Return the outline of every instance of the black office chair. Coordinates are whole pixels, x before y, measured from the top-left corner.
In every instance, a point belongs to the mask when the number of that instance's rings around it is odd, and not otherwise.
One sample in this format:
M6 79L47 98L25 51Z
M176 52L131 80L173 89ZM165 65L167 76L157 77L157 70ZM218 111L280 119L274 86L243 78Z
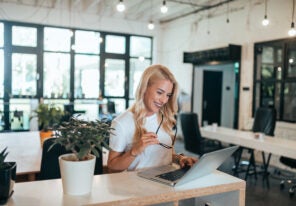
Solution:
M198 115L195 113L180 113L180 118L182 131L183 133L185 149L190 152L200 155L204 154L205 153L217 150L222 148L221 142L219 141L209 140L202 137L199 128Z
M54 138L50 138L44 141L42 155L40 172L38 175L37 179L39 180L56 179L61 178L59 164L58 157L63 154L72 153L70 152L65 150L65 148L58 144L55 145L52 149L48 151L49 147L54 143ZM100 157L96 159L95 169L94 174L102 174L103 172L102 154L100 151Z
M296 176L294 175L290 176L288 176L281 180L280 185L281 189L284 189L286 183L290 185L289 190L290 197L293 197L295 193L296 185ZM280 158L280 162L285 165L290 167L291 168L296 169L296 159L294 159L286 157L281 156Z
M276 111L274 108L260 107L256 110L253 124L252 131L255 132L260 132L265 134L266 135L270 136L274 136L274 131L276 123ZM235 165L233 169L233 171L234 175L238 176L238 173L245 172L245 180L248 180L247 179L250 174L254 174L255 175L255 179L257 179L256 162L255 163L254 149L247 148L243 147L240 147L237 151L235 157ZM267 167L269 163L271 157L271 153L268 154L267 160L266 160L264 151L263 153L262 151L262 156L264 164L263 173L263 180L267 179L267 184L269 187L268 178L268 174ZM250 154L249 161L245 161L241 162L241 157L244 149L247 149ZM247 166L247 169L242 169L243 166Z

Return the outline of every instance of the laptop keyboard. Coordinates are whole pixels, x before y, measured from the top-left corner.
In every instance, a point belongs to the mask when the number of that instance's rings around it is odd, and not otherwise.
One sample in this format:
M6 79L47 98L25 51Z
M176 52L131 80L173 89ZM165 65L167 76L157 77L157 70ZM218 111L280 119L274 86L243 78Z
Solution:
M178 179L184 175L190 168L191 167L184 167L186 168L181 168L170 172L164 173L160 175L156 176L157 177L167 180L172 181L174 181Z

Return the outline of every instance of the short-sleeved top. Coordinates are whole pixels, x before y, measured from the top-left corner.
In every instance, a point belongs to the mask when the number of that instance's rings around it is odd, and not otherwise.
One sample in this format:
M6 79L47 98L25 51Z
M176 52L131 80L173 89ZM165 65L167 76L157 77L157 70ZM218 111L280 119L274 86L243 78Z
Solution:
M132 146L133 138L135 130L135 126L133 114L129 111L125 111L113 120L111 127L115 129L110 136L109 146L113 151L120 152L126 152L130 150ZM151 145L147 146L143 152L137 156L127 169L129 171L133 170L170 164L172 161L172 155L173 149L167 149L157 144L158 145ZM149 132L156 132L159 125L156 114L146 117L144 121L144 128ZM157 135L160 142L168 145L172 145L172 141L170 136L161 128L160 128Z

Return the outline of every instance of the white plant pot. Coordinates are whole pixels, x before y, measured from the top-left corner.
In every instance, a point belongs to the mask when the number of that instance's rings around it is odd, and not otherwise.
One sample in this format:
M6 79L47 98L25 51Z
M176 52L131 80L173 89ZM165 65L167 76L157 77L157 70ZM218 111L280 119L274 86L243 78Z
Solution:
M63 157L70 156L74 154L64 154L59 157L59 162L62 181L63 189L64 194L75 195L83 195L88 194L91 192L94 173L96 156L92 155L93 158L89 160L81 161L68 161L61 158Z

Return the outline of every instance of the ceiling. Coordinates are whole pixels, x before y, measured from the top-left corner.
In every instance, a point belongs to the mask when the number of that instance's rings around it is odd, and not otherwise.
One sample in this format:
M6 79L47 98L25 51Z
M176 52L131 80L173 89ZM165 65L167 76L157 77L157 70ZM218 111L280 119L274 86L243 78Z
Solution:
M216 10L221 7L224 13L227 11L230 4L238 0L166 0L166 4L168 8L168 12L164 14L160 12L160 8L163 3L163 0L122 0L126 7L124 12L120 13L116 10L116 6L119 0L0 0L0 2L20 5L25 6L31 6L36 7L36 9L42 8L51 9L60 9L74 12L94 14L103 17L120 18L145 22L153 21L159 23L164 23L169 22L194 14L207 10Z

